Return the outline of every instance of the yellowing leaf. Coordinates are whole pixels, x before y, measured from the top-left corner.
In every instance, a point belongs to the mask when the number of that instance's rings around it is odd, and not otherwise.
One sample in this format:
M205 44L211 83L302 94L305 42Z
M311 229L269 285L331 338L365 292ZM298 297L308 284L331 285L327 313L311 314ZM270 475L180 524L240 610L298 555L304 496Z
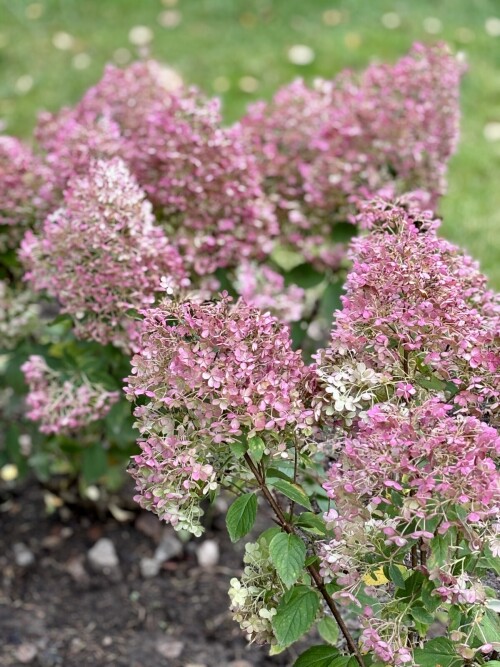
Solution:
M385 575L383 571L383 567L381 567L371 573L367 573L362 579L364 583L370 586L380 586L385 584L389 582L389 579Z

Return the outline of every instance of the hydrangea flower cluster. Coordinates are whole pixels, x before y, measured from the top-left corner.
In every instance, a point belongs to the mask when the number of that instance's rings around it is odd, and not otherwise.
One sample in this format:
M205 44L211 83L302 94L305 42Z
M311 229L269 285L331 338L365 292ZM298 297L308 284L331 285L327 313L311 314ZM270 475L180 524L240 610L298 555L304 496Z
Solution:
M351 256L353 265L346 282L346 296L342 297L343 309L337 313L330 346L317 357L320 378L325 387L325 393L336 399L335 385L342 394L367 398L364 382L331 381L343 369L352 365L352 356L367 367L365 373L389 377L393 393L408 401L418 392L445 389L453 394L453 403L470 411L476 406L478 417L482 412L494 410L498 404L500 357L496 340L500 329L500 314L498 297L486 289L486 281L474 262L451 244L436 235L437 222L425 216L414 217L402 207L375 203L371 216L377 223L370 234L353 241ZM326 404L332 404L329 396L322 396ZM378 393L377 400L383 399L385 395Z
M59 301L64 311L72 315L75 322L75 334L85 338L91 338L103 344L111 342L126 349L132 344L138 324L131 315L154 302L156 293L161 291L161 277L167 277L176 286L188 283L181 259L176 249L169 244L161 229L155 225L150 204L122 161L116 158L110 161L98 161L91 164L87 175L71 181L64 195L64 206L48 217L39 234L28 231L22 244L21 256L27 270L26 279L38 290L45 290Z
M362 202L382 191L392 196L412 190L428 191L433 206L445 187L446 164L456 145L458 133L458 90L462 68L443 45L431 47L415 44L409 54L393 65L373 65L359 76L347 70L331 82L319 81L311 90L300 81L281 89L270 104L259 103L251 108L242 122L249 145L257 156L266 179L266 189L277 207L281 224L281 240L303 252L308 260L324 264L331 259L319 253L329 238L335 221L346 221ZM342 247L330 244L333 255L342 253Z
M344 503L355 513L367 505L379 505L388 501L389 489L403 490L401 479L405 479L404 487L413 490L405 500L389 531L386 526L383 531L389 541L403 547L407 540L401 535L414 520L417 526L409 535L413 538L423 522L435 516L447 517L446 504L461 505L467 510L467 520L476 523L497 516L500 506L500 477L497 466L500 456L500 437L495 429L474 417L451 414L452 406L433 398L410 410L403 405L396 406L391 403L381 403L369 409L364 418L360 420L355 433L342 439L341 459L331 465L325 487L331 497L337 499L336 505L345 518ZM356 499L362 499L356 511Z
M258 265L254 263L246 262L237 267L235 287L238 293L248 305L255 307L264 312L269 311L281 321L290 323L300 320L303 314L305 303L305 290L293 284L286 287L284 277L266 265Z
M173 516L169 502L172 498L181 508L214 489L214 471L220 477L231 458L229 445L244 437L261 436L269 452L276 456L285 452L287 435L298 429L308 430L313 416L303 403L305 368L299 352L293 352L287 327L279 323L275 317L248 306L242 301L232 304L229 296L223 294L219 302L199 303L165 301L158 307L145 312L141 352L132 360L133 372L127 381L126 393L131 400L144 397L147 401L135 409L139 429L144 437L139 443L143 453L136 457L132 473L137 482L140 502L176 527L181 520ZM189 529L193 517L191 509L188 518L182 517L182 526Z
M30 390L26 399L28 409L27 418L40 423L40 432L47 434L67 434L103 417L107 414L113 404L119 400L120 395L118 391L110 392L100 385L93 384L84 375L67 377L49 367L43 357L34 354L21 367Z
M97 160L108 160L121 155L122 139L119 126L107 115L96 115L77 108L64 108L56 114L45 112L40 114L35 132L35 136L40 147L44 152L44 161L50 172L50 178L54 191L54 199L61 201L64 191L72 178L85 176L88 172L91 163Z
M246 543L243 560L245 565L242 577L231 579L229 593L233 618L245 633L248 641L260 644L277 644L270 620L276 615L276 608L285 591L284 587L271 562L269 555L269 546L264 534L256 543Z
M361 645L388 665L413 664L408 649L412 625L398 607L385 574L377 583L372 577L385 566L400 567L402 580L416 569L426 576L435 604L477 605L475 616L481 619L486 595L480 577L467 572L463 564L466 554L500 553L498 514L500 510L500 437L493 425L498 408L500 381L500 357L498 347L500 319L497 297L489 291L475 263L436 235L438 224L429 213L417 213L411 203L391 205L378 201L364 207L362 226L371 231L353 242L351 254L353 265L347 279L342 311L337 311L329 348L316 355L316 373L319 390L313 401L325 435L320 447L332 460L324 487L335 506L324 518L334 537L320 546L321 574L341 587L338 594L354 601L359 591L375 585L372 594L379 612L366 608ZM435 553L437 540L443 540L448 554L441 562Z
M22 228L36 220L40 219L48 209L51 199L50 172L32 152L16 138L8 136L0 136L0 252L15 247L19 240Z
M30 292L26 290L20 290L9 285L6 281L0 280L0 349L4 350L13 349L19 341L36 332L40 325L40 306L36 301L36 297Z
M48 151L48 159L64 180L71 171L79 173L92 157L119 155L125 161L156 208L161 222L196 273L202 275L209 274L218 268L236 265L244 257L262 259L270 252L277 227L272 208L262 193L260 172L254 159L245 149L238 126L228 129L222 129L218 101L205 99L196 89L169 90L164 84L161 66L156 62L134 63L124 70L108 66L102 80L87 92L75 109L65 110L57 117L44 116L38 131L39 140Z

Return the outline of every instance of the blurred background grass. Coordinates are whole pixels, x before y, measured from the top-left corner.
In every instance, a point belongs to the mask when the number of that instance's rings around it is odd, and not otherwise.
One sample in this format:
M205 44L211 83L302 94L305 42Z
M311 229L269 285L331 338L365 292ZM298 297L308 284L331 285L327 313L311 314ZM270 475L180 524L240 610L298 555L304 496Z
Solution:
M467 248L479 261L497 289L500 283L500 0L228 0L0 0L0 121L3 131L28 138L39 109L54 110L79 98L87 87L97 81L106 62L125 64L140 55L150 54L177 69L187 82L197 84L208 93L222 96L226 121L236 120L252 100L270 97L278 86L300 75L310 81L316 76L331 77L344 67L360 68L374 60L393 61L406 52L413 41L445 40L465 57L470 65L462 87L462 136L459 150L450 167L449 192L441 204L444 235Z

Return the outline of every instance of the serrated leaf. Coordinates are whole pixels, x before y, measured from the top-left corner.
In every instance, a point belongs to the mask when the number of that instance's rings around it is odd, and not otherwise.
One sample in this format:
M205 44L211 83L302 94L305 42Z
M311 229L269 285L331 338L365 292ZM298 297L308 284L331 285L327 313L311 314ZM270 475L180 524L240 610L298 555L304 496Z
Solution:
M266 446L264 441L260 436L255 436L248 439L248 450L252 457L255 462L258 463L261 461Z
M421 667L436 667L440 664L440 667L463 667L463 658L456 653L454 645L449 639L443 638L438 638L428 641L423 649L417 648L414 651L414 659L417 665Z
M299 515L296 521L296 525L300 527L304 530L308 532L316 535L325 536L327 531L324 520L318 515L311 512L304 512Z
M279 645L285 647L290 645L302 637L310 628L315 620L320 604L318 596L315 591L308 587L303 585L299 585L293 587L285 594L277 608L277 612L272 621L273 629Z
M280 469L273 465L269 467L266 471L266 477L269 483L272 485L272 479L284 479L285 481L289 481L293 480L293 469L287 470Z
M272 482L272 487L274 488L291 500L312 511L312 507L308 497L302 488L298 485L288 481L279 479Z
M500 617L493 611L488 609L484 615L477 628L476 635L482 643L485 642L498 642L500 637Z
M335 646L338 640L339 636L339 626L331 616L326 616L319 621L317 625L318 631L322 639L329 644Z
M425 609L423 605L414 605L410 610L411 615L415 620L424 625L430 625L434 620L434 615L430 613Z
M440 598L432 593L436 589L433 583L428 580L426 580L423 584L421 591L421 600L428 612L433 612L440 606L441 602Z
M254 524L256 518L257 508L257 496L253 493L247 493L236 499L230 507L227 513L226 520L226 524L229 535L232 542L236 542L250 531Z
M338 667L338 658L342 657L337 649L331 646L319 645L308 649L298 658L294 664L294 667Z
M230 449L233 455L237 458L242 458L247 451L248 448L246 443L244 443L240 441L235 441L231 443L230 444Z
M267 529L259 536L258 541L264 541L269 547L270 542L271 542L275 535L281 532L281 529L277 526L273 526Z
M269 546L269 551L271 560L285 586L290 587L296 582L303 570L306 556L306 548L304 543L299 537L281 532L274 536Z
M387 568L387 574L389 578L396 587L400 588L404 588L405 582L403 574L407 569L402 565L391 563Z
M430 541L430 554L428 560L429 566L430 568L439 567L445 564L448 559L448 552L450 544L450 538L446 534L433 537Z

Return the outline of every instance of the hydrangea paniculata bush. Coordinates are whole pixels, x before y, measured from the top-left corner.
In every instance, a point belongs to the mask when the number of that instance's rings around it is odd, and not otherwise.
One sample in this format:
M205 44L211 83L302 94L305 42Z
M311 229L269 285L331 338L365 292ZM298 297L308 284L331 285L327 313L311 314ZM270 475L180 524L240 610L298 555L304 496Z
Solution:
M113 390L127 373L125 395L132 404L140 438L129 468L136 484L138 503L176 528L201 535L203 506L222 491L237 494L225 521L233 542L251 531L261 499L270 506L276 525L246 547L243 576L230 580L231 612L250 641L270 644L273 655L287 648L316 625L326 644L309 648L295 664L376 667L383 665L497 667L500 643L499 605L486 577L500 573L499 302L472 260L440 237L432 211L444 189L447 160L456 146L460 65L443 46L416 46L395 65L373 65L360 75L347 72L310 88L301 81L279 90L272 103L255 105L238 125L223 128L218 102L180 84L168 85L161 66L152 62L136 63L122 70L111 67L75 107L41 117L36 133L39 157L8 137L0 142L1 220L12 247L26 230L20 253L30 286L54 299L61 316L43 330L36 351L22 367L28 384L27 417L39 421L45 434L80 438L80 459L89 432L108 454L118 439L122 457L131 438L130 405ZM28 335L29 309L21 315L16 283L19 267L0 254L0 299L6 313L0 321L10 347L13 334ZM350 265L341 310L336 311L329 341L307 365L293 333L320 331L319 317L330 317L338 300L341 274ZM234 287L239 298L214 293ZM348 252L346 241L359 231Z
M335 239L335 223L348 221L361 202L383 192L395 195L414 190L426 191L432 207L445 189L446 164L456 147L458 132L458 92L462 67L444 45L428 46L416 44L409 53L394 65L375 64L359 75L347 70L330 81L318 81L312 89L299 80L280 90L271 103L256 103L242 121L247 140L258 158L265 177L265 189L276 206L280 223L280 241L295 247L309 260L326 266L343 249L333 244L329 254L326 249Z
M171 90L163 85L162 67L156 62L134 63L124 70L108 66L102 80L86 94L74 109L65 109L57 117L44 116L38 130L38 140L48 152L47 159L56 171L61 172L63 181L72 173L80 173L91 158L118 155L124 160L157 210L158 220L172 238L193 270L200 275L210 274L218 268L236 265L244 257L263 259L270 252L277 229L274 214L261 189L261 175L254 158L246 150L238 127L222 128L218 99L207 100L194 87Z
M52 189L49 169L43 164L42 160L36 157L31 150L17 139L9 136L0 136L0 253L15 247L19 242L23 229L37 220L43 219L52 201Z
M127 392L140 401L135 412L144 437L133 467L141 504L179 526L183 503L208 495L218 487L238 488L238 498L228 512L227 526L233 540L249 531L257 509L255 494L261 494L273 510L279 529L250 547L242 580L231 580L230 599L234 616L251 641L270 643L275 653L297 639L316 622L321 629L335 619L357 664L425 665L445 654L478 666L499 647L499 624L484 572L500 569L500 437L494 425L499 385L498 304L472 260L437 236L438 221L404 202L393 204L377 201L362 209L364 235L352 243L351 262L342 309L336 313L329 347L317 354L315 364L307 368L291 351L281 324L238 301L234 306L225 298L213 304L173 303L168 311L149 310L144 321L143 350L135 359L136 372L129 378ZM346 605L359 617L358 638L345 624L342 609ZM446 624L443 641L427 636L437 622ZM311 660L334 650L326 646L309 650ZM185 472L181 472L178 457L190 450ZM199 535L199 523L190 528Z
M300 429L307 430L313 415L303 402L306 368L298 350L293 352L287 328L270 315L239 301L234 305L226 294L216 303L175 302L168 299L157 307L144 313L143 334L141 352L132 359L132 375L128 378L126 392L131 400L144 397L147 402L138 405L134 413L143 438L139 442L143 453L134 458L133 474L137 482L139 502L176 527L199 532L199 499L218 488L222 475L228 474L236 463L231 447L243 439L258 437L261 448L272 456L286 455L285 434L291 434Z
M161 228L155 225L150 204L122 161L116 158L111 161L98 161L90 164L88 174L71 180L64 196L64 206L49 216L38 234L28 231L21 245L21 256L27 269L26 278L35 289L44 290L61 304L63 311L73 315L76 335L93 339L103 344L111 342L126 349L132 345L138 321L133 314L155 301L155 293L160 292L162 277L177 286L189 284L182 261L177 251L167 240Z
M33 354L21 367L30 390L27 399L27 418L40 423L40 430L46 434L68 433L80 429L84 426L105 416L115 402L119 400L119 392L106 390L101 386L94 385L82 374L69 377L61 377L61 373L49 367L43 357Z
M34 294L29 291L16 288L9 285L7 281L0 280L0 350L4 351L14 349L19 342L27 337L36 333L40 327L40 307Z

